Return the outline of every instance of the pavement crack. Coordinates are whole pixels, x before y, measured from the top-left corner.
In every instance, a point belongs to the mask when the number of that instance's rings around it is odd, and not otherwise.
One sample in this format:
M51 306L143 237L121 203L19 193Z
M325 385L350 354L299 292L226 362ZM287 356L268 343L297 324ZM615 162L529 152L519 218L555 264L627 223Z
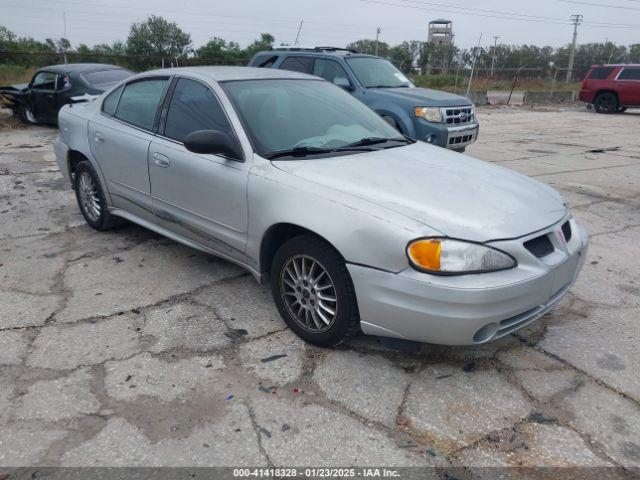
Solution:
M266 460L268 466L271 467L275 466L273 462L269 456L264 446L262 436L263 432L263 428L257 423L256 415L250 402L245 400L243 402L249 414L249 418L251 422L258 445L259 450Z

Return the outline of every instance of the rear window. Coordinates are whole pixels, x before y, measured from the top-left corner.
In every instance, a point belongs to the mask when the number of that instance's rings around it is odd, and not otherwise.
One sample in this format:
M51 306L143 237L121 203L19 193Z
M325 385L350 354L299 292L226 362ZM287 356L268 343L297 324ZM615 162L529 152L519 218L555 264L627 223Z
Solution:
M267 68L272 67L275 62L278 58L278 55L266 54L262 55L259 55L254 58L250 66L256 67Z
M614 69L614 67L600 67L596 68L593 68L590 73L588 78L591 79L607 79Z
M106 114L112 116L114 115L119 97L123 87L120 87L108 95L105 99L102 106L102 111Z
M107 84L116 83L126 79L133 75L133 73L127 70L121 69L114 69L110 70L104 70L88 73L82 75L83 79L92 86L96 87Z
M633 68L627 67L622 70L618 77L618 80L640 80L640 67L635 67Z

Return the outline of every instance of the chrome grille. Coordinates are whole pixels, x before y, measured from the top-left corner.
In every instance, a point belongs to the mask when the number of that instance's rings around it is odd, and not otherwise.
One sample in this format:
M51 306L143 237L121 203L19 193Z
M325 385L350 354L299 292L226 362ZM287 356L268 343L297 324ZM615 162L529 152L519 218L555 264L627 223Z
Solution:
M470 107L447 107L442 109L445 122L446 126L453 126L466 125L474 122L475 113L473 107L469 106Z

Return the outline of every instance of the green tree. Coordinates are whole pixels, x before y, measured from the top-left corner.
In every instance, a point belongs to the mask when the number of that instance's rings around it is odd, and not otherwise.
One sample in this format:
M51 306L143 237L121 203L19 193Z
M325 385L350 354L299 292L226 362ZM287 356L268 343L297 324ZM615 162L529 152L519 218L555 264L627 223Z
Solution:
M236 61L242 57L242 51L238 43L232 41L227 43L224 39L217 37L213 37L210 41L196 50L196 56L205 61L211 61L215 62L228 63Z
M142 59L134 63L146 65L157 64L159 58L166 58L167 61L185 56L190 52L192 43L190 35L179 28L175 22L170 22L162 17L152 15L143 22L132 24L129 35L126 42L126 50L128 54L142 57Z
M362 39L355 42L348 44L346 48L355 50L361 53L367 54L374 55L376 54L376 40ZM389 50L389 44L379 41L377 45L377 54L378 56L387 57Z
M256 53L260 51L267 50L272 50L275 40L274 36L268 33L261 33L260 38L251 43L247 48L242 51L242 56L247 59L252 57Z

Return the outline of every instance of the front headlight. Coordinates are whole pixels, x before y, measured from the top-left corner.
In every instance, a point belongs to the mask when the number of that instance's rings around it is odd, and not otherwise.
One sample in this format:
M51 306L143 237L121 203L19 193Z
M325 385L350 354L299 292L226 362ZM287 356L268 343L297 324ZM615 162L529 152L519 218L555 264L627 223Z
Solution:
M442 119L441 111L439 107L415 107L414 112L415 116L423 118L430 122L435 123L440 123Z
M497 249L476 243L442 238L424 238L410 242L407 248L407 255L413 268L429 273L447 275L490 272L512 268L517 265L515 259L508 254Z

